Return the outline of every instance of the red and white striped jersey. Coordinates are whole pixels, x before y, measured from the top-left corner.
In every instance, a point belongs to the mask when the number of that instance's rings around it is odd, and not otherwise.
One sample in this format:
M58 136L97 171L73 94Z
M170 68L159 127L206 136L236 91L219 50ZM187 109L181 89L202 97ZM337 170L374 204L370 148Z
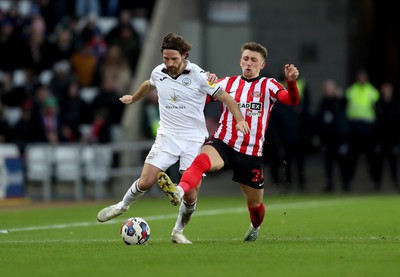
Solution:
M219 123L219 127L214 134L214 137L221 140L237 151L247 155L256 156L263 156L263 146L265 138L265 134L269 120L270 113L273 106L277 99L277 92L285 89L278 81L272 78L260 77L248 80L239 75L239 76L226 77L219 80L219 85L233 97L237 102L242 113L250 128L250 133L246 135L236 130L236 121L225 105L222 106L222 112Z

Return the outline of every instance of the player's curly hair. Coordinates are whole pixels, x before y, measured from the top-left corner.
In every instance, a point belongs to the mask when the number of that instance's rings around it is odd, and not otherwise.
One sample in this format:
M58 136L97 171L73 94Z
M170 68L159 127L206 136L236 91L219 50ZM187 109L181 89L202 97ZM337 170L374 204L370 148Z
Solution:
M244 44L243 43L241 50L242 54L244 50L248 50L260 53L263 57L265 61L266 60L268 53L267 49L265 47L258 43L254 42L248 42Z
M163 52L163 50L168 49L176 50L182 55L186 54L186 59L189 55L189 51L192 49L192 45L184 40L184 38L173 33L169 33L164 37L163 42L161 48L161 52Z

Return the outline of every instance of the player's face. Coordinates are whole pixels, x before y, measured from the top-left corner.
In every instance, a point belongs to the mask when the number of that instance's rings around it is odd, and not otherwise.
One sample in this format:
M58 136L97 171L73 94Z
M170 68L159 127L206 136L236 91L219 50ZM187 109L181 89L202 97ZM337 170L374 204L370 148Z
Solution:
M184 61L185 56L180 54L177 50L166 49L164 50L163 51L163 61L167 68L168 72L168 74L172 76L176 76L180 74L184 70L185 66Z
M260 72L264 67L265 65L265 61L261 54L257 52L248 50L244 50L241 57L240 61L240 65L242 69L242 74L245 78L250 79L255 78L259 76Z

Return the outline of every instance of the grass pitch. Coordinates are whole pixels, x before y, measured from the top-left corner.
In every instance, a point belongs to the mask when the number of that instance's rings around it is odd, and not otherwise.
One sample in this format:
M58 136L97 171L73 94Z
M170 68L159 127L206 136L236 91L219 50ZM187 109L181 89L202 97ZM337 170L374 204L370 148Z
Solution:
M241 240L249 225L249 218L243 197L203 197L199 199L197 210L185 232L189 239L193 240L193 245L179 245L170 243L170 233L176 219L177 207L171 206L167 199L144 198L133 205L126 213L107 223L96 222L97 211L112 202L94 203L56 204L48 206L36 205L13 208L0 208L0 277L19 276L171 276L346 276L400 276L400 196L353 196L349 197L331 196L271 196L265 198L266 216L257 241L253 243L246 243ZM146 245L126 246L119 235L119 229L124 219L133 216L143 217L151 227L151 237Z

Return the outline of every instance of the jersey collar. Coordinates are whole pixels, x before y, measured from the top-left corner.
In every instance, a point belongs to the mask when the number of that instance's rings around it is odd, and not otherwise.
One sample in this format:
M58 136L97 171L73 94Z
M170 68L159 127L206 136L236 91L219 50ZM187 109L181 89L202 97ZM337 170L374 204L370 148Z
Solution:
M259 76L251 79L248 79L243 76L241 76L241 79L246 81L247 82L252 82L260 79L263 77Z

